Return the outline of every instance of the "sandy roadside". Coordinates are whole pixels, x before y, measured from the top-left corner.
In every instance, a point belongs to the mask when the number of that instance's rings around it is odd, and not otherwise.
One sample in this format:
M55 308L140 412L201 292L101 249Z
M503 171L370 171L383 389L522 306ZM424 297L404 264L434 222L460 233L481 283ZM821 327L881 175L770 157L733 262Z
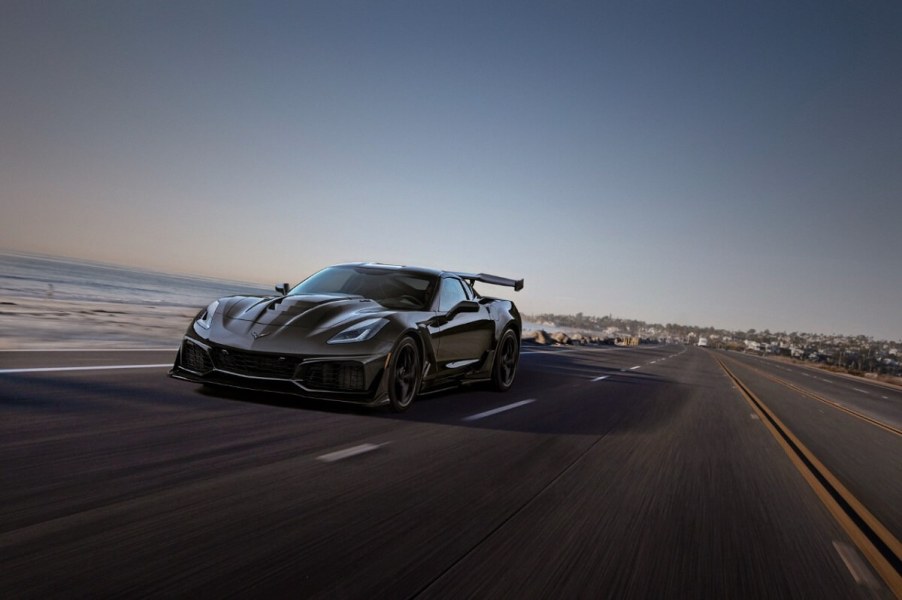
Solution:
M167 307L139 304L130 304L0 296L0 350L35 349L126 348L176 348L184 332L197 310L185 307Z

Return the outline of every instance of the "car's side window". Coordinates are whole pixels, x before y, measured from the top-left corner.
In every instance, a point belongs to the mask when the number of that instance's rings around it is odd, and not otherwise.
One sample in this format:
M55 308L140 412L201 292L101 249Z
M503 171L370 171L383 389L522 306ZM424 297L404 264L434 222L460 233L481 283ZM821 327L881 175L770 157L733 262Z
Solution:
M467 295L468 299L474 300L478 297L475 290L469 282L463 281L463 286Z
M453 278L445 278L442 282L440 293L438 310L444 312L449 310L461 301L469 299L460 281Z

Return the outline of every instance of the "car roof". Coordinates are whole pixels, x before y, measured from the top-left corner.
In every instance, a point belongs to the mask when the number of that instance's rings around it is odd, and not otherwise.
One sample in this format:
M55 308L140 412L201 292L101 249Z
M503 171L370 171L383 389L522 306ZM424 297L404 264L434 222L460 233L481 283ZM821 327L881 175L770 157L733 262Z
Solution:
M438 277L441 276L452 276L460 278L455 272L441 270L425 267L368 262L352 262L332 265L338 267L363 267L390 271L394 271Z

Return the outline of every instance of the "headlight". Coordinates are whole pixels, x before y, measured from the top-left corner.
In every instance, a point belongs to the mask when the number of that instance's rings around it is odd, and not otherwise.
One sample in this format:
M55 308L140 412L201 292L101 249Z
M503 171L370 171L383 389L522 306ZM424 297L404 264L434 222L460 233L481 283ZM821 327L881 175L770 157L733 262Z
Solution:
M347 328L330 339L327 343L331 344L360 342L368 340L375 336L388 322L385 318L375 318L359 322Z
M208 329L210 328L213 316L219 305L219 301L217 300L209 304L207 308L201 316L196 322L196 326L197 325L204 329Z

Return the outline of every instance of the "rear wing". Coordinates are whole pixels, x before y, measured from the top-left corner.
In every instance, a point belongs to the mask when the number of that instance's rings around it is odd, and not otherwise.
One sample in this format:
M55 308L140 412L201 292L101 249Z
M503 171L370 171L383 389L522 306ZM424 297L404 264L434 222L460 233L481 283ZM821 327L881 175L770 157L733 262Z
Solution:
M453 274L467 281L472 285L477 281L489 284L509 287L513 287L515 291L520 291L524 285L524 279L516 280L483 273L476 274L455 272Z

